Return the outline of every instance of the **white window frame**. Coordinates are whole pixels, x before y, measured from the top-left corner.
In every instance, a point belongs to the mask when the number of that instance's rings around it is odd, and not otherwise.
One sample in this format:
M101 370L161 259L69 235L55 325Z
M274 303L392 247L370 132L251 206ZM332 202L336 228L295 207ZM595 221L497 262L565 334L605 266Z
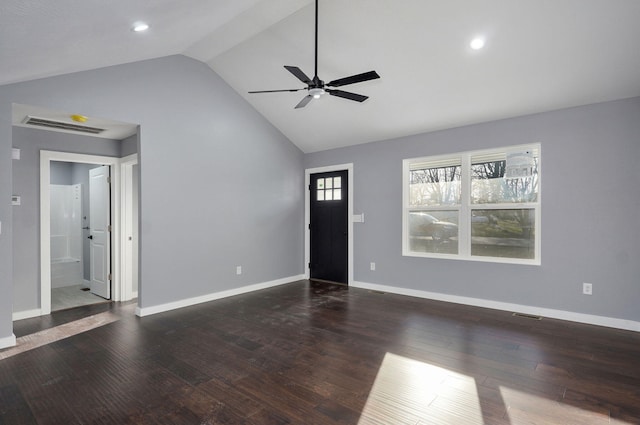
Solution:
M474 151L469 151L442 155L403 159L402 234L402 256L488 262L514 264L541 265L541 182L542 178L541 165L541 143L531 143L533 144L518 145ZM471 158L476 156L498 154L507 154L515 152L520 152L531 149L537 151L538 165L538 189L536 202L510 203L493 203L471 204ZM535 218L534 259L529 259L471 255L471 219L473 210L488 210L491 209L534 209ZM450 205L419 207L409 206L410 172L414 164L436 162L452 161L460 158L461 168L461 197L459 205ZM458 254L449 254L412 251L409 244L409 226L408 222L409 212L422 209L432 211L442 211L459 210L458 234Z

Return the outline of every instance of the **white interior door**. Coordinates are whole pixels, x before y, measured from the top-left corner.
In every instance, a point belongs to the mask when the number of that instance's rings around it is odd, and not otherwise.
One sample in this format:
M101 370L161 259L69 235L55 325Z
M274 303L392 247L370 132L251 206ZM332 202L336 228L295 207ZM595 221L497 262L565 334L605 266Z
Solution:
M109 229L110 221L110 201L109 166L102 166L90 170L89 188L90 208L90 266L91 292L106 299L111 299L110 271L111 269L110 262L110 233Z

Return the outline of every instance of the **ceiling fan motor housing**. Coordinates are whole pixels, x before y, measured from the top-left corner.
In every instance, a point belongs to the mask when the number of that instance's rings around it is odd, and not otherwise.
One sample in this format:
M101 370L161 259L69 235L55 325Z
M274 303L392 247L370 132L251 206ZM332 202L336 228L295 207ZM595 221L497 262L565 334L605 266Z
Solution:
M320 87L315 87L317 88L309 88L308 92L310 96L312 96L317 99L322 95L326 93L324 89Z

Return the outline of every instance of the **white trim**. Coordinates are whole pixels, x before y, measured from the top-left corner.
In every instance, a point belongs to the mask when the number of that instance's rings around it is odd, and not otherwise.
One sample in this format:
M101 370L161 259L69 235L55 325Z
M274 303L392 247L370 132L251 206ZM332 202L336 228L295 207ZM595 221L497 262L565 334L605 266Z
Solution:
M299 275L266 282L260 283L204 295L149 307L136 307L135 312L137 316L142 317L203 303L260 290L294 282L305 279L303 275Z
M468 297L403 288L377 284L355 281L352 286L358 288L366 289L446 302L527 314L568 321L632 331L640 332L640 322L623 319L545 308Z
M33 310L28 310L17 312L13 312L12 316L12 320L14 321L26 319L40 316L42 315L41 310L42 309L31 309Z
M310 232L309 228L310 218L310 194L309 187L311 174L339 171L348 171L348 212L347 210L348 219L348 285L352 285L354 274L354 267L353 263L354 253L354 238L353 227L354 219L353 214L354 184L354 176L353 163L347 163L338 165L305 169L305 261L303 267L305 279L309 279L310 275L308 266L310 262Z
M0 338L0 349L2 349L16 346L16 338L14 334L13 333L10 337Z
M111 166L112 189L111 194L111 214L113 218L112 224L113 228L112 237L113 243L112 300L120 301L122 296L120 262L121 237L116 236L121 233L121 224L120 205L121 201L120 168L121 158L42 150L40 156L40 283L41 315L51 314L51 289L50 248L50 161L57 161L106 165Z
M128 301L137 297L137 291L132 291L132 266L133 254L131 251L131 244L128 243L128 237L131 233L133 215L132 198L133 200L132 190L133 180L132 182L133 170L133 166L138 164L138 154L133 154L126 157L122 158L120 163L121 169L121 215L122 231L120 232L121 256L121 286L122 288L121 301Z

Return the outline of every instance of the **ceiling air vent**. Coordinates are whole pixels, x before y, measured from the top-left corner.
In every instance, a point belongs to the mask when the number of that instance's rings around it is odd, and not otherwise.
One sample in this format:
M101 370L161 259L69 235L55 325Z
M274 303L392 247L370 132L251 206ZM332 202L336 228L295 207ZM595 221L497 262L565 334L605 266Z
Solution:
M99 134L105 131L105 129L81 125L59 121L49 120L50 119L39 118L31 116L27 116L23 122L23 124L41 127L51 128L55 129L71 131L92 134Z

